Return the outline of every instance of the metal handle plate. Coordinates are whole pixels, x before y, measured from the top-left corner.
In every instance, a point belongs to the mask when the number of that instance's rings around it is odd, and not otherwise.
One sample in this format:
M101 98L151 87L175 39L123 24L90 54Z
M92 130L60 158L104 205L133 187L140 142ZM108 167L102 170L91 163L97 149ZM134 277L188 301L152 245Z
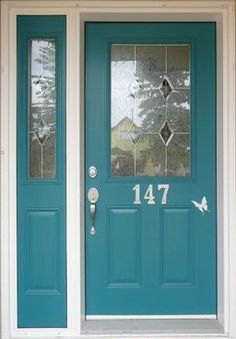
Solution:
M90 188L88 192L88 199L90 203L96 203L98 201L99 197L99 193L97 189L93 187L94 188Z
M90 214L92 225L90 230L90 234L94 236L96 232L95 227L95 223L96 205L97 200L98 202L99 197L99 193L97 189L95 188L90 188L88 192L88 199L90 203Z

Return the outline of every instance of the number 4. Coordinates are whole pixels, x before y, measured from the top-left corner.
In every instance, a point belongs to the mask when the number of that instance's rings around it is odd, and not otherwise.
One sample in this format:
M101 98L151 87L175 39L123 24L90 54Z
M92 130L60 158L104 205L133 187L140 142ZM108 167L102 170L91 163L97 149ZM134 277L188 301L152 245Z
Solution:
M154 205L155 203L155 196L153 194L153 185L150 184L144 196L144 199L147 200L147 204L151 204Z
M158 190L164 189L163 195L162 198L161 204L166 204L167 202L167 196L169 188L169 184L159 184L158 186Z

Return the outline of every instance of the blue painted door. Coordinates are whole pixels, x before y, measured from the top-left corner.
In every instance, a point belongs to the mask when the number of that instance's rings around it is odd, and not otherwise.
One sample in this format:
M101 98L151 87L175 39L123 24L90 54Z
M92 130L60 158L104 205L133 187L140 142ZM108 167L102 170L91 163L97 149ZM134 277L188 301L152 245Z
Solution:
M86 186L85 193L86 211L86 315L215 315L217 306L216 291L216 151L215 44L215 23L86 23L86 84L85 115L86 127L85 144L86 164L85 168ZM98 189L99 197L97 203L95 197L89 202L87 194L91 187ZM97 174L92 170L91 166L96 166ZM95 218L91 217L96 206Z
M66 233L65 192L65 62L65 32L66 23L65 16L35 16L27 15L18 17L17 24L17 138L18 142L17 157L18 164L17 175L18 200L17 205L17 267L18 327L23 328L67 327L66 290Z

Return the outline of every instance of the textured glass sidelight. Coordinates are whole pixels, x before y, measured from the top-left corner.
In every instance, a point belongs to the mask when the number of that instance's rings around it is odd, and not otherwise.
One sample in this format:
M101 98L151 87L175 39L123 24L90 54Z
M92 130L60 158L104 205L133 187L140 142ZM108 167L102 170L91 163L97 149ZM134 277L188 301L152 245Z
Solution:
M190 49L188 45L114 45L111 50L111 158L112 176L190 176Z
M55 48L55 40L29 40L29 53L30 57L29 78L30 89L29 98L29 154L29 178L54 178L56 175L56 71Z

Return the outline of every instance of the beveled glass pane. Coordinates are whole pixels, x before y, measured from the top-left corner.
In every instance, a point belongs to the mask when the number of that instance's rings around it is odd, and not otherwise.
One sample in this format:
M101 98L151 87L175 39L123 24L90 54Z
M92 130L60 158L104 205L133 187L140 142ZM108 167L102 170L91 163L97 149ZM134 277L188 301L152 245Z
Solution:
M138 120L135 116L135 123L142 127L143 132L147 134L158 133L160 128L165 120L166 114L166 106L165 101L161 95L159 90L150 89L139 97L138 108L139 108L138 115Z
M136 145L139 141L143 133L142 130L143 129L139 127L134 123L133 122L128 132L130 138L132 142L132 143Z
M56 173L55 172L55 167L54 165L56 160L55 158L56 154L55 145L56 147L55 138L55 133L51 133L46 142L43 149L44 153L43 166L44 176L47 177L54 177Z
M178 45L112 45L111 52L111 110L112 148L111 155L113 176L160 176L164 175L177 176L186 176L190 174L190 156L184 156L183 166L185 170L180 170L176 163L175 159L183 159L178 153L182 151L178 141L181 137L188 140L186 147L190 148L189 142L190 136L190 53L189 46ZM117 156L124 160L118 161ZM124 168L127 163L128 169ZM170 169L167 164L171 164Z
M181 133L190 131L190 101L189 92L191 92L187 89L184 89L180 90L175 90L168 101L167 108L167 112L168 120L170 121L171 125L175 132L181 132Z
M128 128L132 125L133 112L135 108L135 103L133 98L131 97L130 92L128 89L119 89L113 88L112 91L112 108L111 106L112 112L112 121L110 125L115 126L121 122L124 118L128 118L129 122L127 128Z
M165 148L158 135L153 134L153 135L144 134L141 138L136 147L136 175L141 176L158 176L165 175Z
M29 58L30 62L29 73L29 111L28 115L29 119L29 146L30 150L29 169L29 176L32 178L53 178L56 174L56 154L51 155L47 158L49 140L51 145L49 148L51 152L55 152L56 114L56 72L55 49L55 40L29 40ZM30 170L35 167L34 160L37 158L40 163L39 168L37 171ZM35 147L32 143L36 141L38 142L39 146ZM45 164L46 157L48 163ZM50 172L46 169L50 167ZM52 133L55 136L51 137ZM51 162L49 165L49 158Z
M174 134L174 131L169 121L167 120L165 120L165 121L161 127L159 133L159 135L165 146L167 146L171 140Z
M163 79L165 67L165 46L151 46L145 45L143 46L138 46L134 47L136 51L136 75L146 87L150 87L159 88L160 83Z
M30 155L30 166L29 171L30 177L40 177L41 169L41 147L39 142L34 134L30 134L30 149L29 147Z
M160 91L163 98L166 100L169 98L173 90L172 86L171 85L169 80L165 77L164 76L164 80L163 78L160 88Z
M111 155L112 167L112 175L115 176L133 176L134 174L134 146L132 142L128 133L126 132L122 132L122 125L121 125L112 130L112 136L111 145L112 151Z
M189 60L190 58L189 51L190 53L189 46L168 46L167 49L167 70L168 76L171 82L175 88L189 88L190 86L190 64Z
M134 50L133 46L121 45L113 45L112 48L112 61L113 65L112 70L112 75L111 79L112 83L112 88L121 89L128 89L134 79L135 79L134 74L134 66L135 68L134 61Z
M167 149L167 175L170 176L188 176L190 171L190 154L189 135L187 134L181 134L177 135L174 135Z

